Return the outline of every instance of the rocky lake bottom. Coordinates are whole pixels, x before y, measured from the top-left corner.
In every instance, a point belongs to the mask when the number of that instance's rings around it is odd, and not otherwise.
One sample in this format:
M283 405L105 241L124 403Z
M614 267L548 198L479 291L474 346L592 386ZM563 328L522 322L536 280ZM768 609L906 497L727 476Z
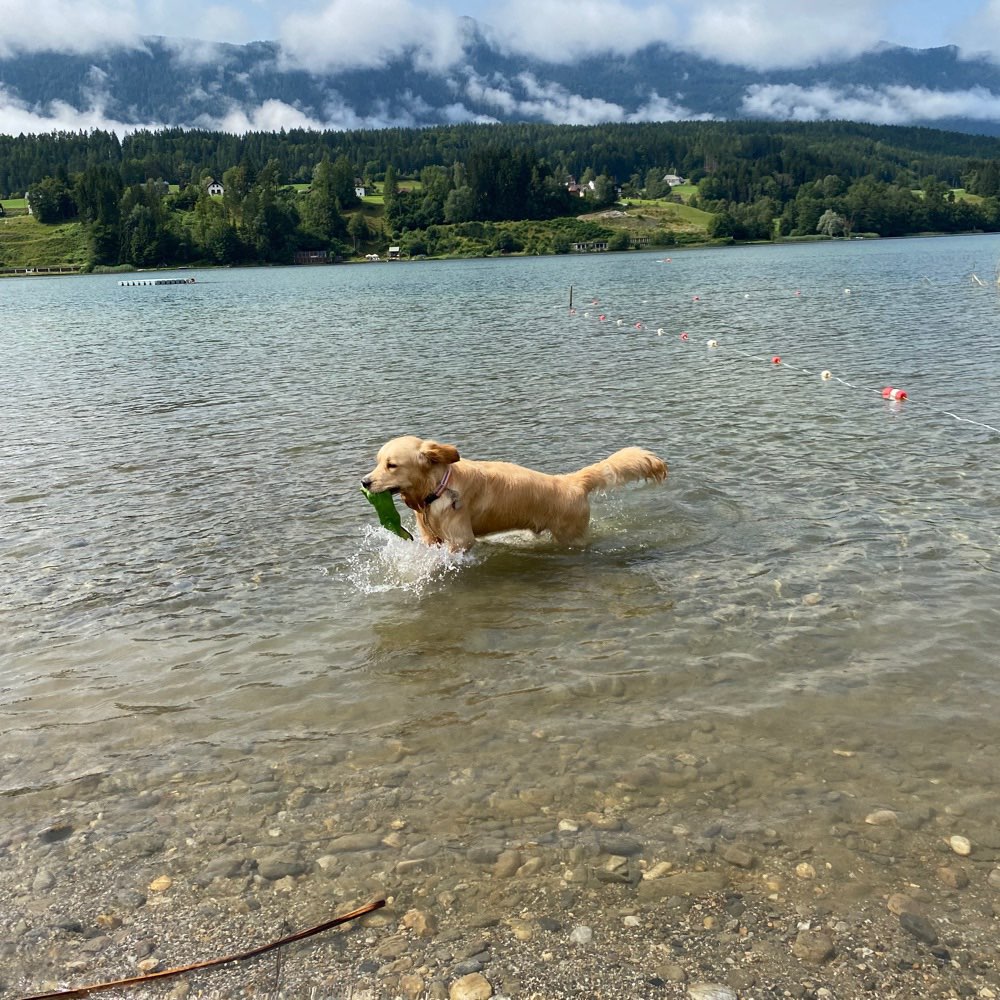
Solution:
M591 742L527 730L518 737L556 772L529 784L501 758L491 769L466 767L454 751L436 780L425 756L434 738L427 734L346 752L307 750L270 765L250 754L205 773L108 771L7 799L8 824L0 839L0 997L9 1000L156 972L249 950L379 899L386 907L345 925L253 960L103 993L110 997L261 997L292 1000L423 998L685 997L702 1000L1000 997L1000 795L993 742L967 745L958 770L938 759L900 762L874 737L818 746L812 755L748 736L739 722L701 720L664 754L652 748L612 776Z

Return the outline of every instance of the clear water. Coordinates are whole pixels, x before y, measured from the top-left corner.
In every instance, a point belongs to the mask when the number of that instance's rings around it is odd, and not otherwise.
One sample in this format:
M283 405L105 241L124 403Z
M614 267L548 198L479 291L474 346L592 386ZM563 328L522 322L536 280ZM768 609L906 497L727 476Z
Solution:
M83 775L143 789L181 773L237 816L242 795L226 790L235 766L322 770L318 752L373 769L406 755L411 827L447 812L504 826L497 797L526 796L566 815L583 813L641 763L676 770L689 752L739 780L709 808L694 793L676 807L696 824L721 811L748 827L808 821L826 781L849 781L861 809L903 794L936 804L977 797L984 775L1000 773L998 638L1000 634L1000 294L994 281L1000 238L966 237L655 254L204 272L194 285L122 288L114 277L4 280L0 321L0 791L26 816ZM488 540L460 558L405 543L380 530L358 487L383 440L405 432L452 442L468 457L507 459L552 472L573 470L630 443L652 448L670 463L669 481L597 498L590 543L571 550L521 535ZM848 752L865 755L870 766L835 772ZM878 390L901 386L910 400L887 403Z

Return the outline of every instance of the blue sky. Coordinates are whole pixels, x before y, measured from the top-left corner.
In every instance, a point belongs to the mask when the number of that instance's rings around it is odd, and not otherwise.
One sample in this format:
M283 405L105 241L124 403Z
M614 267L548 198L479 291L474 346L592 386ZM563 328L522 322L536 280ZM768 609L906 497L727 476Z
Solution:
M113 42L127 44L149 34L241 43L256 39L280 40L292 59L309 68L348 64L350 53L373 48L391 54L412 41L434 61L448 62L462 46L458 17L468 14L488 27L505 48L559 61L599 48L628 53L647 40L661 40L708 55L757 67L803 65L864 51L881 40L917 47L958 44L967 52L987 52L1000 60L1000 0L907 0L648 0L282 0L0 0L4 32L0 37L0 53L41 47L82 51Z
M887 27L886 40L915 47L929 47L958 42L965 28L987 4L982 0L953 0L943 3L926 0L898 0L894 2L873 3L861 5L871 10L873 18L883 17ZM217 41L246 41L256 38L274 39L280 37L282 23L289 14L323 10L331 4L301 0L278 3L267 0L223 0L199 5L200 10L208 12L211 23L209 34ZM423 3L418 0L412 5L428 11L445 10L456 16L468 15L484 23L494 23L505 5L494 0L443 0ZM153 0L145 2L135 4L144 17L157 24L156 33L176 33L168 30L179 22L177 4L164 5ZM817 26L838 17L835 3L803 0L799 8L815 8ZM683 7L684 3L652 3L626 0L622 5L633 9ZM363 0L358 0L354 8L361 12L367 4ZM763 3L756 6L766 11L771 4ZM574 7L581 5L574 3L565 6Z

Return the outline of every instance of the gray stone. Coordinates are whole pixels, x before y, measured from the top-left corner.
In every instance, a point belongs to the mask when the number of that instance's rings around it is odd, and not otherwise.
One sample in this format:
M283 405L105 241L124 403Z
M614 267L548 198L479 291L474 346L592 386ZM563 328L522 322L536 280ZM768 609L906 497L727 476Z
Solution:
M86 954L96 954L105 950L111 944L112 938L106 935L98 935L88 940L80 947L80 951Z
M729 888L729 879L720 872L686 872L667 878L640 882L637 891L638 899L643 902L650 902L669 897L681 897L685 896L702 897Z
M514 876L523 863L523 858L519 851L512 850L508 850L501 853L494 866L493 873L494 877L499 878L509 878Z
M451 984L449 991L449 1000L489 1000L493 995L493 989L490 982L477 972L463 976Z
M755 858L752 853L745 849L736 845L732 845L725 848L722 852L722 858L733 866L745 869L749 869L753 867Z
M68 822L56 821L39 832L39 838L43 843L50 844L59 842L68 838L73 832L73 827Z
M55 876L47 869L42 868L37 871L32 883L32 888L34 892L44 892L52 888L56 883Z
M640 854L643 849L642 844L636 839L622 835L605 833L600 838L601 850L605 853L611 855L632 856Z
M723 984L703 982L698 982L690 985L687 992L690 1000L738 1000L736 992L731 988Z
M286 877L294 877L305 873L309 866L304 862L293 857L283 856L273 856L258 859L258 873L264 878L270 881L276 881Z
M939 939L932 922L925 916L907 910L899 915L900 926L915 938L929 945L935 945Z
M819 930L802 930L798 934L792 946L792 953L802 961L810 964L819 965L834 957L835 951L832 939L826 932Z
M330 853L346 853L371 850L375 850L381 846L381 836L377 833L367 834L362 833L341 836L333 840L329 845Z
M215 858L206 865L202 874L209 879L220 877L225 878L235 878L245 870L246 863L244 859L236 856Z

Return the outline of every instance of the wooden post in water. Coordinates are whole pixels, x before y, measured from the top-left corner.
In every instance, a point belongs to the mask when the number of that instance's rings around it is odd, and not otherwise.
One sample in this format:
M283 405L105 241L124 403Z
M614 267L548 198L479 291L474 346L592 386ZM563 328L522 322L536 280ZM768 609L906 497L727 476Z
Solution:
M572 309L573 307L573 286L571 285L569 289L569 308Z

